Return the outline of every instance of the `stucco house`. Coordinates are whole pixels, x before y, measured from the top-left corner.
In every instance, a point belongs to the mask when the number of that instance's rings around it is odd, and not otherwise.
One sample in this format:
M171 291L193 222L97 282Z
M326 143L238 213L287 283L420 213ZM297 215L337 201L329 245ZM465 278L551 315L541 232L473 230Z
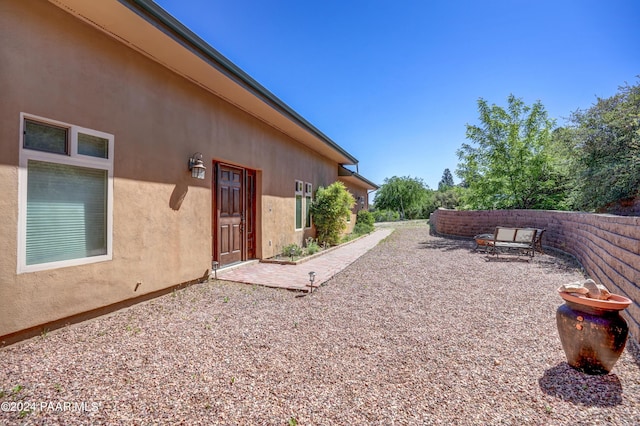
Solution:
M3 0L0 4L0 192L0 243L0 341L8 342L52 327L123 306L206 276L214 261L222 265L275 256L284 245L315 235L307 209L316 189L341 179L359 201L353 211L368 207L368 193L378 187L356 172L358 160L150 0Z

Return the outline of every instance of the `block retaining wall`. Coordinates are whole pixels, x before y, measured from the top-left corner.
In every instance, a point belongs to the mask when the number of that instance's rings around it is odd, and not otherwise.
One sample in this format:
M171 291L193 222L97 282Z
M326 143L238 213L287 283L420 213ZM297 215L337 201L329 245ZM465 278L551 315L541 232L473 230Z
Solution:
M493 233L496 226L531 227L546 229L542 242L543 246L550 247L570 254L578 260L590 277L606 286L612 292L626 296L635 302L623 313L629 324L630 330L637 343L640 339L640 217L631 217L575 212L532 210L502 210L460 211L439 209L431 215L430 223L434 231L438 234L469 238L482 233Z

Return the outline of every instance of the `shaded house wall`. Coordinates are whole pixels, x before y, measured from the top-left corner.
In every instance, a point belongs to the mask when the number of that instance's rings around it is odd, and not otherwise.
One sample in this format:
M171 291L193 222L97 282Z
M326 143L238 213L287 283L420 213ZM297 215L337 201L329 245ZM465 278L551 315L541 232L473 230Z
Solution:
M366 211L369 207L367 193L368 193L367 189L357 185L351 180L346 180L343 178L338 178L344 185L351 194L356 201L351 210L351 218L347 224L347 228L344 233L350 233L356 225L356 216L360 210L365 209ZM362 199L362 204L359 200Z
M456 211L451 210L439 209L431 215L430 224L438 234L467 237L483 233L492 233L497 226L533 227L546 229L542 244L573 255L596 282L600 282L613 292L631 298L634 302L625 312L632 333L637 341L640 336L640 218L575 212L527 210Z
M206 275L212 260L212 173L214 161L221 161L255 170L257 176L256 225L258 229L256 257L272 257L282 245L293 242L301 243L309 230L295 231L294 179L312 183L315 188L336 181L338 164L267 124L47 2L27 0L0 2L0 87L3 93L0 108L0 236L3 251L0 260L0 337L32 327L93 310L194 280ZM114 135L112 260L90 264L23 273L18 272L19 169L21 112ZM202 152L207 168L207 179L193 180L187 168L187 159L196 151Z
M357 173L344 167L340 166L338 172L338 180L342 182L355 199L355 203L351 210L351 216L345 232L350 233L355 226L357 214L360 210L368 210L369 206L369 192L379 189L380 187Z

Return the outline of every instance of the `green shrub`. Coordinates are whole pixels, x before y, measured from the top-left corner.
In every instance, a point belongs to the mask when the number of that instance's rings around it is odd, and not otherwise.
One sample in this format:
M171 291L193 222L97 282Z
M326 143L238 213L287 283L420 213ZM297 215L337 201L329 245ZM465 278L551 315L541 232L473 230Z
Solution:
M342 235L340 242L341 243L343 244L355 239L356 238L358 237L359 236L354 233L356 232L353 233Z
M369 229L368 225L360 224L356 223L356 224L353 230L353 234L357 236L359 236L371 233L374 229Z
M303 250L296 243L292 243L283 247L282 254L282 256L287 257L291 257L293 254L293 257L299 257L303 254Z
M317 242L317 241L310 237L311 238L307 238L306 243L306 251L308 255L312 255L320 251L321 249Z
M370 225L373 227L375 220L372 213L367 210L359 210L357 214L356 223L361 223Z
M376 210L372 212L375 222L380 222L399 221L400 217L399 212L390 210L384 209L382 210Z
M357 235L362 235L370 233L374 231L374 218L373 214L366 210L361 210L357 213L356 224L353 232Z
M355 199L342 182L337 181L325 188L321 186L316 192L315 198L310 208L316 228L318 242L330 245L336 245L340 243L341 234L346 227L346 218L351 214L350 210L355 203Z

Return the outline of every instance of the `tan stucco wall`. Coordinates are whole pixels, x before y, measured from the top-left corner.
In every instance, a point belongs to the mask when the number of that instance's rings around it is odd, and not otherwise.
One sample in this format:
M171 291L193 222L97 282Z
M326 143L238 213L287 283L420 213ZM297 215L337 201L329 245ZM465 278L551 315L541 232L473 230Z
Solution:
M353 196L356 202L351 210L351 221L347 223L347 228L344 233L351 233L356 224L356 220L357 212L363 209L368 209L368 192L366 188L360 187L345 179L338 178L338 180L342 181L347 189ZM358 201L360 197L363 197L364 202L364 206Z
M269 257L276 254L276 244L304 241L305 231L294 232L294 179L326 186L337 179L337 164L315 153L276 130L46 2L34 0L8 0L0 3L0 81L3 97L0 107L0 238L3 252L0 258L0 336L110 304L201 277L211 265L211 163L215 159L258 170L258 256ZM114 179L113 260L104 262L17 275L18 161L20 111L109 133L115 135ZM200 181L192 179L187 169L187 158L198 150L207 161L207 179ZM134 293L137 281L143 283Z

